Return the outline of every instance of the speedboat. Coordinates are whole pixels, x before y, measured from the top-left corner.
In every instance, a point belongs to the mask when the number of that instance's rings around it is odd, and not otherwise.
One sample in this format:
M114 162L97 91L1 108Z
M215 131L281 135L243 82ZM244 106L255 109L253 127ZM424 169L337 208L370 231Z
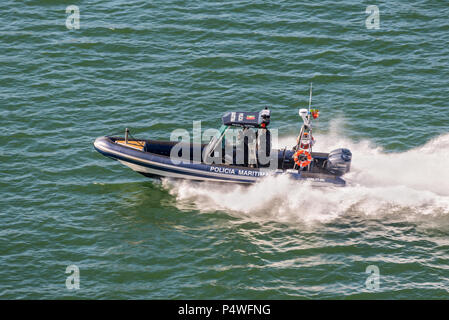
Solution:
M311 109L309 103L309 109L300 109L299 114L303 121L295 146L278 149L272 148L272 134L268 127L270 123L271 111L266 108L258 112L228 112L223 115L221 128L214 131L207 143L192 143L188 141L163 141L129 138L129 129L125 129L125 137L109 136L103 136L96 139L94 143L94 148L103 155L120 162L135 171L147 177L165 177L196 180L246 184L256 182L268 176L277 175L287 175L293 179L304 181L311 181L313 185L323 185L344 186L347 182L341 177L350 170L352 155L348 149L340 148L327 153L312 151L315 140L312 134L312 120L319 116L319 110Z

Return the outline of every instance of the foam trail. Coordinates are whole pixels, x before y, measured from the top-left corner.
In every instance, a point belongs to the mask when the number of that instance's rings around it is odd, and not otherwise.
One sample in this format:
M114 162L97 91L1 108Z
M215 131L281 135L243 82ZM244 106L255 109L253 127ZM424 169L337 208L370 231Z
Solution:
M332 129L330 134L316 136L317 143L314 150L328 151L341 147L348 147L353 153L351 172L344 176L348 187L340 188L331 187L313 188L307 183L292 181L285 176L268 178L252 186L244 186L224 184L199 183L188 181L178 181L164 180L163 184L178 201L176 205L182 209L182 203L187 202L194 205L196 209L207 212L219 210L238 216L273 220L282 222L303 221L325 221L332 220L348 212L357 212L367 215L385 215L401 213L411 217L429 214L438 214L449 215L449 134L439 136L420 147L401 153L386 153L379 147L374 146L368 141L355 142L343 138ZM295 137L280 138L279 145L294 145Z

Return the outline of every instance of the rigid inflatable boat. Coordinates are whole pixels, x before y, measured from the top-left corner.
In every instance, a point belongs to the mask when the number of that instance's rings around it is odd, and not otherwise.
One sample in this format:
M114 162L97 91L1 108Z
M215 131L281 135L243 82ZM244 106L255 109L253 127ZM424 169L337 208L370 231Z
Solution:
M344 186L345 182L341 177L350 170L352 154L348 149L340 148L327 153L311 151L315 140L312 135L312 119L317 118L319 114L318 110L307 109L300 109L299 114L304 122L302 126L295 146L291 148L271 149L271 134L268 126L270 122L271 112L267 109L257 112L228 112L222 118L222 126L207 144L196 144L180 141L161 141L129 138L127 129L124 137L106 136L97 138L94 143L94 148L103 155L118 161L135 171L148 177L166 177L207 181L239 183L254 183L267 176L274 175L287 175L293 179L299 180L310 181L315 185L328 184L338 186Z

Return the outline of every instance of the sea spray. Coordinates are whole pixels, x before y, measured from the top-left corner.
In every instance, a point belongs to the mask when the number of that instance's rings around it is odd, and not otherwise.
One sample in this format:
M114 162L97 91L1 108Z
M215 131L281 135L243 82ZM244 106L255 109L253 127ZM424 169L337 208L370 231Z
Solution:
M328 151L340 147L348 147L353 153L352 171L344 177L348 184L345 188L325 187L311 187L309 183L290 180L287 176L269 177L253 185L248 186L164 180L163 184L178 201L177 206L188 201L197 209L203 212L224 211L235 216L259 218L282 222L313 221L330 221L350 212L373 216L402 214L410 218L417 215L432 214L449 214L449 170L447 166L449 158L449 134L438 136L424 145L404 152L394 153L387 153L381 148L367 141L354 142L333 132L329 134L317 134L316 151ZM286 137L279 142L288 145L293 145L295 137Z

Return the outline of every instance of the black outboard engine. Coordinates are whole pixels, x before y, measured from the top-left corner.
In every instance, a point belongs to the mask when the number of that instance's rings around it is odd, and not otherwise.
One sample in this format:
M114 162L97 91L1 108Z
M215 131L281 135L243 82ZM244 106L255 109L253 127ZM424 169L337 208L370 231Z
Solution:
M331 151L329 154L328 159L326 165L326 170L330 173L335 175L340 176L348 172L349 172L351 163L352 155L351 151L347 149L342 148Z

